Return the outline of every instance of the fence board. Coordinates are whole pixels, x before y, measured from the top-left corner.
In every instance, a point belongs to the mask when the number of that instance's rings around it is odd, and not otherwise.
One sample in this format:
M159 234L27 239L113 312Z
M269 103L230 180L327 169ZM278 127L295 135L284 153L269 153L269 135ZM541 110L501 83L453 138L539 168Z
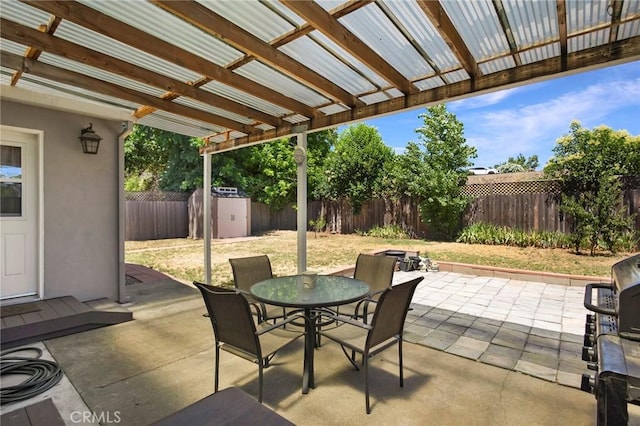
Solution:
M282 230L293 230L297 229L297 213L292 206L287 206L279 212L271 212L268 206L261 203L253 202L251 204L251 226L252 232L257 233L265 232L271 230L277 229ZM309 219L316 217L308 212Z
M176 238L184 238L188 236L188 225L189 221L187 203L186 201L143 201L127 200L125 204L125 240L131 241Z

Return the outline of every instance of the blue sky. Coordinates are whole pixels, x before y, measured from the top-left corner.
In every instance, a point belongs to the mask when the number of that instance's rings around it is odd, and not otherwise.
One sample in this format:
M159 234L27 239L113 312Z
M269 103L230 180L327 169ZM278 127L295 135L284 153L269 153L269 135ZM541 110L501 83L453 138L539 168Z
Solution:
M464 134L468 144L477 148L478 156L474 161L476 166L493 166L521 153L526 156L538 155L540 162L539 171L553 154L552 150L558 138L568 133L571 121L577 120L587 128L605 125L617 130L625 129L633 135L640 135L640 62L636 62L585 72L447 103L448 111L453 112L464 125ZM425 107L364 122L378 129L385 143L401 153L409 141L419 142L415 129L423 124L417 116L425 111Z

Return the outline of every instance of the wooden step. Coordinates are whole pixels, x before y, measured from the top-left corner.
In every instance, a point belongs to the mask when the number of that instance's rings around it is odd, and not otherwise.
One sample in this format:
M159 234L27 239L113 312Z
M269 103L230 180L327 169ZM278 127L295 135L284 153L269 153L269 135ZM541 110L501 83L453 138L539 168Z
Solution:
M43 340L49 339L104 326L116 324L133 320L133 314L125 308L115 302L108 299L99 299L88 302L81 302L71 295L63 297L33 302L40 310L32 312L2 318L1 324L0 343L4 349Z

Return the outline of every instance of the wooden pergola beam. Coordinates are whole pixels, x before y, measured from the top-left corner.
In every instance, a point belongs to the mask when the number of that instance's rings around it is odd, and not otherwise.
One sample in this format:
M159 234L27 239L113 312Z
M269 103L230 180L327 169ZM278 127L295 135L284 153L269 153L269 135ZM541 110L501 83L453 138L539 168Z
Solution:
M302 81L327 97L351 107L362 105L364 104L350 93L343 89L324 77L240 27L204 6L197 3L182 1L151 0L151 2L166 11L180 18L206 33L219 38L226 43L241 51L260 59L291 78Z
M314 117L321 114L313 108L303 103L288 97L279 92L233 72L212 62L169 43L75 1L52 1L20 0L24 3L62 18L155 56L163 59L217 81L263 99L267 99L274 104L307 117Z
M296 29L277 38L271 41L270 45L277 48L303 36L314 30L311 26L306 23ZM335 9L332 14L337 18L345 15L364 6L372 0L351 0ZM245 54L244 56L224 67L231 71L249 63L256 59L253 55ZM138 108L134 114L137 117L142 117L154 111L154 109L147 106L143 106ZM212 81L211 78L203 77L194 82L190 83L193 87L200 87ZM162 99L168 99L173 100L179 97L179 95L171 92L168 92L162 95Z
M278 118L225 98L203 90L169 77L131 64L116 58L40 31L29 28L9 20L0 17L0 36L18 43L34 46L38 51L43 51L64 57L147 84L181 95L189 97L193 99L276 127L282 124L282 120Z
M413 84L383 58L345 27L334 17L313 1L285 0L279 1L304 19L312 26L334 42L346 50L352 55L366 65L373 71L377 73L393 86L397 88L405 94L416 93L418 90Z
M477 77L474 82L467 80L445 86L423 91L409 96L378 103L356 110L345 111L299 124L306 126L306 131L312 132L350 123L381 115L440 102L472 93L489 91L573 70L599 66L613 61L634 60L640 59L640 36L572 53L567 56L567 69L564 69L560 56L490 74ZM201 153L215 153L227 151L290 135L296 133L293 124L267 131L259 135L251 135L219 143L213 143L209 146L201 149Z
M270 45L277 48L296 40L310 33L316 29L306 22L305 23L291 31L280 36L271 41ZM351 0L332 11L332 16L337 19L363 7L370 3L372 0ZM235 69L247 64L256 58L251 55L245 55L245 56L235 61L226 68L229 69Z
M609 36L609 44L617 40L621 18L622 11L624 0L613 0L609 2L608 8L611 18L611 26Z
M59 26L61 19L53 15L51 15L46 25L39 25L39 31L49 34L53 34ZM25 52L24 57L37 60L42 52L35 47L29 45ZM22 71L15 71L12 77L10 85L15 87L22 74Z
M158 109L192 119L201 121L225 128L232 129L247 134L262 133L252 126L237 122L220 116L162 99L156 97L81 74L4 51L0 51L0 63L5 67L31 74L57 82L77 87L136 103L150 105Z
M515 39L509 22L506 14L502 0L493 0L494 11L495 10L503 32L507 40L511 54L511 55L517 67L522 64Z
M556 0L556 7L558 19L559 40L560 46L560 55L562 63L564 70L567 66L568 43L568 39L566 18L566 5L565 0Z
M462 65L472 80L478 75L478 66L476 61L462 38L439 1L427 0L417 0L417 3L431 22Z

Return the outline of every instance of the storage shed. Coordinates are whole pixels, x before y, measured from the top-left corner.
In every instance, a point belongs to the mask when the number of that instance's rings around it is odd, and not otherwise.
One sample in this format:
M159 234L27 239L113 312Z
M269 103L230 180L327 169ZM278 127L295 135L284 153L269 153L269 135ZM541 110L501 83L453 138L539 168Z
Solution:
M236 188L228 187L213 187L211 197L211 216L212 220L211 227L212 238L220 239L225 238L250 236L251 232L251 199L247 197L244 193ZM203 238L203 189L199 188L193 193L189 199L189 237L196 239Z

